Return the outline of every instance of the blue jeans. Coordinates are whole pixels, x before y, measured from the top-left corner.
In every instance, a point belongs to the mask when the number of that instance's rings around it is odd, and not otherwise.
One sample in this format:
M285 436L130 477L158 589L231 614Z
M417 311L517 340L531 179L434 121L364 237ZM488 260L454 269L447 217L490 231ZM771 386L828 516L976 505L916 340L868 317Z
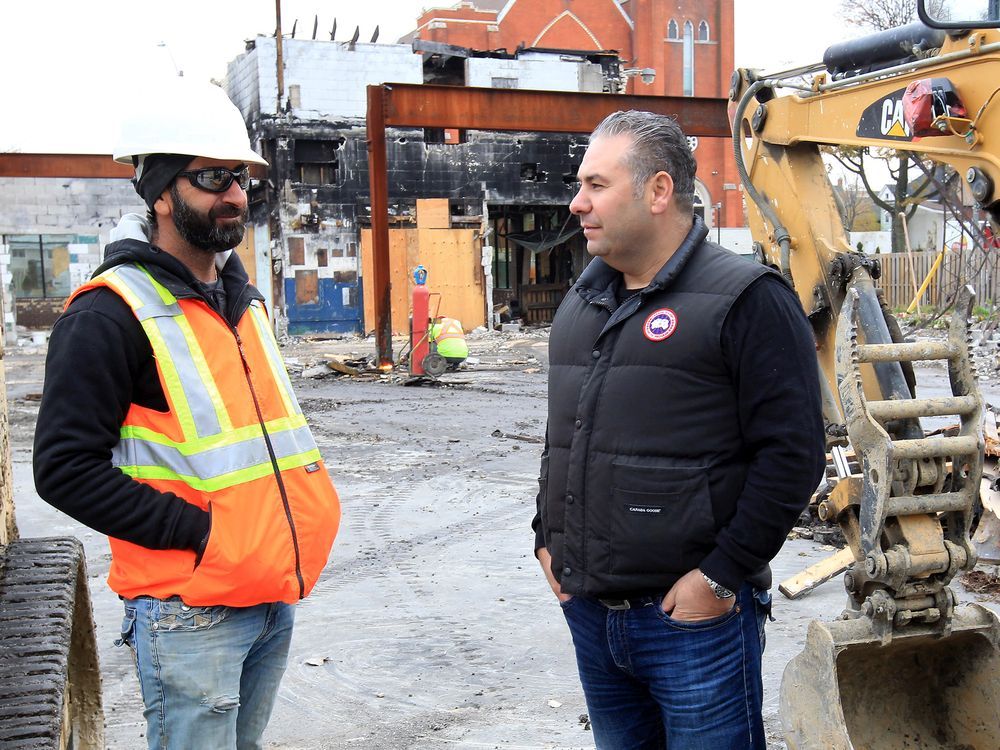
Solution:
M575 645L578 669L598 750L765 750L766 744L761 713L762 693L761 661L764 622L769 611L770 596L747 585L738 592L736 604L726 615L701 622L677 622L661 610L662 596L637 598L640 606L626 610L611 610L595 599L577 596L561 604Z
M220 606L188 607L177 596L165 600L143 597L126 599L121 641L133 649L145 710L149 750L255 750L262 747L261 737L268 722L286 665L294 619L294 606L280 603L241 608Z

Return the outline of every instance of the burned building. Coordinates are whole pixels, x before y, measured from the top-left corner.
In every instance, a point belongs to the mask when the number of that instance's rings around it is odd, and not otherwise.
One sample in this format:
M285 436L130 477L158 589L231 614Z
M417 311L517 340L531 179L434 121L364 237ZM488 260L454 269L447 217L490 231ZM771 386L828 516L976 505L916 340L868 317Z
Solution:
M274 308L286 316L279 324L291 333L372 330L371 312L365 313L367 250L370 246L370 199L365 122L367 85L394 82L599 92L614 90L621 66L616 53L571 53L561 49L478 52L436 43L388 44L287 39L281 45L281 81L278 75L278 46L274 38L258 37L229 67L225 88L245 116L252 138L271 165L266 179L251 190L251 219L258 269L271 273ZM406 331L408 272L419 262L430 270L430 286L441 294L440 312L460 319L467 329L485 324L506 306L535 323L548 320L562 294L586 263L584 243L567 209L587 140L581 136L430 129L391 129L387 134L394 331Z

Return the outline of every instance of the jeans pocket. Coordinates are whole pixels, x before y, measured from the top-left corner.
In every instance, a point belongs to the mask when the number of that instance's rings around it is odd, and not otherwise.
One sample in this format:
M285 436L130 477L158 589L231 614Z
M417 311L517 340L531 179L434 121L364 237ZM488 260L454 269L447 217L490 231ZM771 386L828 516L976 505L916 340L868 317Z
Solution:
M772 612L772 598L769 591L755 589L753 595L754 604L756 613L756 620L762 653L766 645L766 637L765 628L767 621L775 621Z
M656 608L661 619L666 625L675 630L687 632L706 631L723 627L738 621L741 610L740 604L735 604L729 611L719 616L703 620L689 621L675 620L658 606Z
M223 621L229 613L229 607L223 606L191 606L186 604L178 597L172 597L168 599L158 601L154 618L157 630L167 631L191 631L208 629Z
M119 647L126 645L134 650L135 638L136 611L135 607L125 605L124 614L120 630L120 637L114 641L114 646Z

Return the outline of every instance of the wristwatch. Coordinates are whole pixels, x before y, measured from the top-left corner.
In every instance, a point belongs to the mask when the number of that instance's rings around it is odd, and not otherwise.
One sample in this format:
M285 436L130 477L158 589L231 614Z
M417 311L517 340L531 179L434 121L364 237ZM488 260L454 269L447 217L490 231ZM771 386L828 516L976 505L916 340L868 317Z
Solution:
M699 571L705 581L712 590L717 599L723 600L734 597L734 592L728 589L721 584L716 582L703 572Z

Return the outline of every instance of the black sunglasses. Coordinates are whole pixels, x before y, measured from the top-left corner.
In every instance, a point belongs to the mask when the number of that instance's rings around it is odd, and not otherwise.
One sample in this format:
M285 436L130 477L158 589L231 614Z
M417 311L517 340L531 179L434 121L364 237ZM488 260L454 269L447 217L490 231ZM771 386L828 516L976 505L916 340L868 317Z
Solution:
M245 191L250 183L249 167L245 165L235 171L220 167L212 167L195 170L179 172L177 176L183 176L188 178L192 186L209 192L220 193L227 191L235 179L241 189Z

